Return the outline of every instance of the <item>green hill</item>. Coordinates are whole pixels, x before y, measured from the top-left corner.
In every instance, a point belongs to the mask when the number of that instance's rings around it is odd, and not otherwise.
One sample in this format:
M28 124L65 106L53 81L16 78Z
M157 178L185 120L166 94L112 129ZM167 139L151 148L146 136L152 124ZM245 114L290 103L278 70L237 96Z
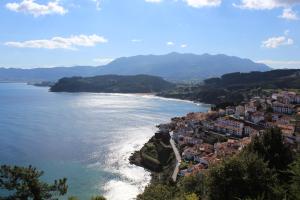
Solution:
M206 79L203 84L193 85L179 85L174 89L158 94L161 96L174 98L185 99L207 103L212 104L223 104L230 103L237 104L246 99L252 96L259 95L263 95L267 90L274 89L300 89L300 70L294 69L289 70L276 70L264 72L236 73L225 74L219 78L214 78Z
M88 78L79 77L63 78L59 80L56 84L51 87L50 91L55 92L88 92L111 93L148 93L163 92L161 91L172 89L175 85L166 81L159 77L152 76L146 75L126 76L112 75L103 75L105 76L86 77Z

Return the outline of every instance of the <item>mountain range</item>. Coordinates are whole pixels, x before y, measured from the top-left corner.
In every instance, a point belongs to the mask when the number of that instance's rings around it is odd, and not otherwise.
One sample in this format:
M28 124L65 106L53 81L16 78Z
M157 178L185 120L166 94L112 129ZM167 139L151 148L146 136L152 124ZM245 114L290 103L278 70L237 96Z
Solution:
M123 57L116 59L107 65L95 67L87 66L64 67L44 68L23 69L11 68L0 68L0 81L56 81L61 78L66 77L79 76L86 77L90 76L114 74L119 75L133 75L144 74L158 76L171 81L180 81L203 80L212 77L218 77L228 73L237 72L264 71L270 70L271 68L264 64L256 63L248 59L244 59L237 57L220 54L216 55L204 54L202 55L190 54L170 53L165 55L141 55L129 57Z

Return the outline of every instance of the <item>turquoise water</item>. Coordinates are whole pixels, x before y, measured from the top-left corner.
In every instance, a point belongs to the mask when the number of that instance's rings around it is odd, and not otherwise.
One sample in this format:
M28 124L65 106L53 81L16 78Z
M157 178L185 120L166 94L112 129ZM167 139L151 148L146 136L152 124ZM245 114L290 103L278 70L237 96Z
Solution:
M133 166L128 163L128 158L133 151L139 149L153 134L156 130L155 125L164 122L168 122L171 117L182 115L192 111L205 111L209 107L202 105L197 105L190 102L166 99L144 95L99 94L87 93L50 93L47 88L41 88L19 83L0 83L0 164L15 164L25 166L31 164L45 171L45 180L51 180L64 177L68 177L69 189L68 196L75 195L84 200L93 195L103 194L110 200L127 200L132 199L143 190L150 179L149 173L139 167Z

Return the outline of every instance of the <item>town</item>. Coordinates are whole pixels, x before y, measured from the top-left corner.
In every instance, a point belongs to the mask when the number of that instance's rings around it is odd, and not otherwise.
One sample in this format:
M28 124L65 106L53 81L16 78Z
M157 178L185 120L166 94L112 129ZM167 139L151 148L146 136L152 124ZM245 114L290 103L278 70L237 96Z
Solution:
M177 163L173 176L173 180L176 181L177 176L187 176L194 175L208 169L209 165L217 163L226 157L234 155L238 153L251 142L252 138L261 134L268 128L277 127L281 129L285 142L293 148L298 148L298 143L300 143L300 95L294 92L286 91L282 91L263 97L254 97L247 101L235 106L229 106L223 109L219 109L213 108L206 113L190 113L183 117L179 117L173 118L169 124L163 124L159 125L159 132L169 132L176 145L174 150L175 154L180 151L180 156L176 155Z

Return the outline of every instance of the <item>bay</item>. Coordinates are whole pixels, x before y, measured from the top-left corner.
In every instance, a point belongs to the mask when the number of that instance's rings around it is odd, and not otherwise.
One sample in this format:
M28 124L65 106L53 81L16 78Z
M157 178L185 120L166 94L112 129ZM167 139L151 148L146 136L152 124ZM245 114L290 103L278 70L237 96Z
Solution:
M102 194L110 200L130 200L135 198L137 194L141 193L150 180L150 173L141 168L129 164L128 159L131 153L140 148L155 133L157 124L167 122L173 117L184 115L189 112L208 111L208 106L185 101L167 99L146 95L78 93L54 93L48 92L48 88L35 87L21 83L0 83L0 164L33 165L46 172L43 179L50 182L58 178L67 177L69 186L68 195L61 199L65 199L69 196L76 196L83 200L88 199L93 195Z

